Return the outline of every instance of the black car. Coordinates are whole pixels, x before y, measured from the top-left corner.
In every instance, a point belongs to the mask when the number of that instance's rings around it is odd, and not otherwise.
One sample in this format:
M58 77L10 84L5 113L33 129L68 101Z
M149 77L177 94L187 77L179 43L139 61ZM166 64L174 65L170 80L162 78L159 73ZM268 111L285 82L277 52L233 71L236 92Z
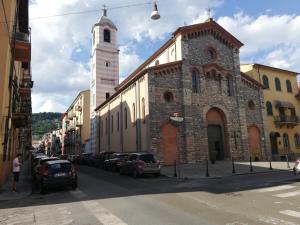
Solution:
M111 158L104 161L104 168L110 171L116 172L117 170L118 172L122 164L126 161L128 157L128 153L115 153L111 155Z
M37 182L40 192L43 193L52 188L60 187L69 186L73 189L77 189L77 174L75 169L71 163L67 160L56 160L52 161L48 161L42 164L38 171L37 178L36 182Z
M99 153L95 154L94 154L89 157L88 161L88 165L94 167L100 167L100 164L102 160L102 155Z

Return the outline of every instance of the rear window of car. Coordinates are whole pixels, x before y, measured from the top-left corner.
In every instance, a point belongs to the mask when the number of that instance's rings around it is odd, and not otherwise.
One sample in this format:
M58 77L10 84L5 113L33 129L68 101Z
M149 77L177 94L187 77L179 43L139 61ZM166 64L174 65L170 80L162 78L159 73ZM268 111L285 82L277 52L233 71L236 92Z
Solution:
M156 160L155 159L153 155L151 154L144 154L146 155L142 155L140 156L140 160L141 160L147 163L155 163Z
M56 172L69 172L71 169L71 164L67 163L57 163L55 164L50 164L48 168L49 168L50 171L55 173Z

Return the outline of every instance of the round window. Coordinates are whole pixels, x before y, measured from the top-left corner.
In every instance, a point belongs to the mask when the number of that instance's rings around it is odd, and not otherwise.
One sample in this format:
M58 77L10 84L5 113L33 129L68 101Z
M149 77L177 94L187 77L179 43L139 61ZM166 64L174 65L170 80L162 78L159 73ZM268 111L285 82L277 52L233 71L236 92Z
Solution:
M167 102L173 102L174 98L172 93L168 91L164 93L164 100Z
M210 46L207 50L207 57L209 61L212 61L216 59L217 58L217 54L215 49L211 47Z

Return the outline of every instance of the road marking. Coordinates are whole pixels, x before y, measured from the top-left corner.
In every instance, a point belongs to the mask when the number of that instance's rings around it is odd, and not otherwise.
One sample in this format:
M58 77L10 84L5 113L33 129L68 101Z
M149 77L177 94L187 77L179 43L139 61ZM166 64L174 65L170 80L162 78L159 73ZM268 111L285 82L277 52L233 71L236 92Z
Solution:
M273 196L283 198L291 197L295 196L300 195L300 191L296 191L292 192L288 192L280 194L273 195Z
M300 218L300 212L295 211L291 210L284 210L279 212L282 214L283 214L295 217Z
M81 202L85 208L91 212L103 225L129 225L123 221L118 217L112 213L98 202L95 200L86 200L88 201L83 201ZM88 196L83 192L77 189L76 191L72 191L70 192L75 198L80 199L87 198Z
M275 187L263 188L256 191L261 192L270 192L279 191L291 189L296 187L295 186L289 185L283 185L281 186L277 186Z

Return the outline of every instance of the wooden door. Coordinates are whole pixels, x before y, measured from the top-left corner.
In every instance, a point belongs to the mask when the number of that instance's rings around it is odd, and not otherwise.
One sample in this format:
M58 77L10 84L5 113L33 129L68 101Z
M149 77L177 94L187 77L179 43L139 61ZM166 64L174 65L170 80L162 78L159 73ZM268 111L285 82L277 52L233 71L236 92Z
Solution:
M173 165L175 160L177 160L177 128L172 125L168 123L168 124L163 125L162 129L163 147L163 151L164 165Z
M258 128L254 126L252 126L248 128L248 134L250 155L253 160L259 160L261 159L261 155L260 138L260 132Z

